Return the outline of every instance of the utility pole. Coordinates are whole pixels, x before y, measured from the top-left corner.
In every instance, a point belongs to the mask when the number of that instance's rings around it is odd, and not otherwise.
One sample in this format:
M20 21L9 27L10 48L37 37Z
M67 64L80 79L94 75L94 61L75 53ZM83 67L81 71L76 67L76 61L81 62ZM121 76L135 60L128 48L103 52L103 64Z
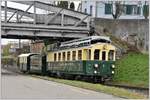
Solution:
M21 39L19 39L19 54L21 54Z

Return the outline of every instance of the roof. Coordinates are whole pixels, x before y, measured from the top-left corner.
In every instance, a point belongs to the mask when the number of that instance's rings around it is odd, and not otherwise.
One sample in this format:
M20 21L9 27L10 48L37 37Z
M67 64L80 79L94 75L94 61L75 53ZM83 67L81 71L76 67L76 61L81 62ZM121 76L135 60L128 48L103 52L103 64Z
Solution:
M25 54L21 54L17 57L27 57L31 55L39 55L39 53L27 53Z
M91 38L92 40L97 39L104 39L108 41L111 41L109 37L107 36L91 36Z
M96 40L101 39L106 40L111 42L110 38L106 36L88 36L90 37L79 38L81 39L76 39L69 41L63 42L62 41L61 46L68 45L78 44L79 43L86 42L90 41L89 42L92 40Z

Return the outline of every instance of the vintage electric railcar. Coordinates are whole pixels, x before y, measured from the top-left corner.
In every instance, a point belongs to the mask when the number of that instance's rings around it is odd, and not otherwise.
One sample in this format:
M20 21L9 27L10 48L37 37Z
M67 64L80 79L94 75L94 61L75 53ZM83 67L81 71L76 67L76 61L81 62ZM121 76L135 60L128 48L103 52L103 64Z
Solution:
M47 52L46 57L42 56L39 54L24 54L19 56L20 60L20 70L26 72L37 72L51 75L64 76L68 76L74 78L91 78L95 81L104 81L107 79L111 79L113 75L115 72L114 73L115 64L114 66L116 48L111 44L111 40L107 37L97 36L93 36L84 38L80 39L76 39L71 41L47 45ZM22 60L24 56L25 56L27 60ZM24 62L25 64L22 63Z
M114 66L115 57L115 53L116 49L111 43L111 39L110 41L109 37L95 36L91 36L91 37L74 40L66 42L63 42L59 45L49 45L47 48L48 51L47 56L47 72L54 73L58 75L62 76L67 74L73 76L88 77L92 78L91 77L95 80L99 80L103 81L106 79L111 79L114 73L114 69L115 65Z

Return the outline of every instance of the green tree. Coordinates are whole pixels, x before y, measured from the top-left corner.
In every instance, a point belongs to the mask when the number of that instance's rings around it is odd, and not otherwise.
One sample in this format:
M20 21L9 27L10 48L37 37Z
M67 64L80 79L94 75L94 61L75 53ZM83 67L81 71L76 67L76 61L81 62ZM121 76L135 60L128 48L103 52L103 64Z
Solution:
M75 10L75 6L73 2L71 2L70 7L70 9Z
M10 54L9 50L10 50L11 45L9 44L7 44L3 49L3 56L9 56Z
M115 19L119 18L124 11L124 5L120 3L122 2L120 1L115 1L114 3L114 7L113 6L113 1L112 4L112 15L114 19ZM114 11L113 12L113 7L114 9L115 7Z
M68 1L59 1L57 5L58 6L62 8L64 8L68 9Z
M144 19L148 19L149 13L149 5L146 5L146 1L145 0L145 5L143 7L143 16L146 18Z

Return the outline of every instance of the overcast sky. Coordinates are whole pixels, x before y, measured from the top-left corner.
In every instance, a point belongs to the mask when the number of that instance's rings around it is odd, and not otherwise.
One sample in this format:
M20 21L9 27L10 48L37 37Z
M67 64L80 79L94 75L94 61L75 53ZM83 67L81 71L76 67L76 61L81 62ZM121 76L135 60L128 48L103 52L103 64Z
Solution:
M22 10L26 10L29 6L29 5L20 4L12 2L7 2L7 6L10 7L17 8L18 10L18 8ZM9 40L10 41L20 41L17 39L1 39L1 44L7 44ZM75 8L76 10L78 6L80 2L80 1L73 1L75 4ZM39 9L37 9L37 13L43 13L46 11ZM33 6L29 11L29 12L33 12ZM3 1L2 3L3 7L5 5ZM26 40L21 40L24 41L28 41ZM1 14L1 16L2 16L2 15ZM2 19L3 19L3 18L2 17Z

